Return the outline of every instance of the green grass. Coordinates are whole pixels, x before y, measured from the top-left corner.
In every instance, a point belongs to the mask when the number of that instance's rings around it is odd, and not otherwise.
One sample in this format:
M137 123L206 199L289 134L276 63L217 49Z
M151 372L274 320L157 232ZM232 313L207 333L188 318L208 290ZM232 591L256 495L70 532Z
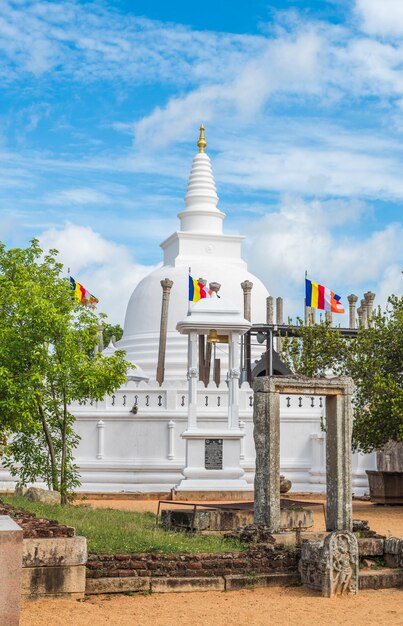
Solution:
M142 552L163 553L167 554L180 553L194 554L203 552L212 553L242 549L246 547L235 540L225 539L218 536L209 536L164 530L156 526L156 516L149 512L135 512L123 511L111 508L100 508L94 509L84 505L53 506L29 501L23 497L1 496L4 502L33 513L39 517L55 520L62 524L75 527L76 534L87 538L89 552L96 553L123 553Z

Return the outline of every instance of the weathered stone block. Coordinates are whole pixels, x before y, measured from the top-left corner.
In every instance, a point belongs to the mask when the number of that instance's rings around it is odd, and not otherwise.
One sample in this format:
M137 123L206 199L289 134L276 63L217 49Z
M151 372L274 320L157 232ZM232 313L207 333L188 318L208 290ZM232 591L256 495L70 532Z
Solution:
M223 577L207 577L179 578L173 577L171 578L151 578L151 591L161 593L174 592L212 591L210 590L224 591L225 587L225 582Z
M0 515L0 624L10 626L19 626L22 565L22 547L23 533L21 528L8 516Z
M114 593L121 593L129 591L146 591L150 590L150 577L125 577L127 578L107 577L109 578L87 579L85 591L87 595L93 594Z
M373 571L366 571L365 573L361 573L359 579L359 589L377 589L398 588L403 587L403 571L384 568L384 569Z
M403 567L403 538L391 538L385 539L384 544L384 548L385 556L389 555L393 555L395 557L394 560L396 564L394 567Z
M23 567L67 566L85 565L87 561L87 541L85 537L77 537L65 538L32 538L24 539L23 544Z
M68 594L77 594L83 596L85 592L86 570L84 565L78 566L56 567L24 567L22 573L22 595L34 597L39 596L60 596Z
M380 538L358 538L358 544L359 554L361 557L368 556L379 556L383 555L384 551L384 540Z
M256 588L260 587L296 585L300 582L300 577L298 573L277 573L273 574L259 574L246 576L244 575L225 575L225 590L236 590L246 588Z
M24 497L32 501L37 501L43 503L43 504L56 505L61 503L61 496L59 492L34 487L30 487L25 493Z

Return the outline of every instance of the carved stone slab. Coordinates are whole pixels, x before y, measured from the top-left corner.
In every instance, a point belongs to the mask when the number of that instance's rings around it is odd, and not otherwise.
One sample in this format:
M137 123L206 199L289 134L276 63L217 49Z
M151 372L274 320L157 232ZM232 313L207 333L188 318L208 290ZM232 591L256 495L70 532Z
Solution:
M323 556L323 563L324 567L322 589L322 595L328 597L350 593L356 594L358 592L359 564L358 543L354 534L348 531L339 530L333 532L326 537L324 541Z
M356 537L348 531L339 530L331 533L322 541L304 541L301 546L300 574L302 584L308 587L322 592L323 597L329 597L351 593L356 594L358 591L359 563L358 544Z

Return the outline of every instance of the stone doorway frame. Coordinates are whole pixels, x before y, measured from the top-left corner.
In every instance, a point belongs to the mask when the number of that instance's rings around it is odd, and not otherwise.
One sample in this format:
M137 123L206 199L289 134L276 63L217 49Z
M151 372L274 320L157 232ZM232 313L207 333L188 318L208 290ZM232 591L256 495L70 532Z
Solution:
M352 448L352 411L351 400L354 387L352 379L347 377L314 379L298 376L256 377L253 382L254 398L253 420L254 424L254 438L256 451L255 494L254 522L266 525L272 532L278 532L280 528L280 394L319 395L326 397L326 531L343 530L352 531L352 481L351 472Z

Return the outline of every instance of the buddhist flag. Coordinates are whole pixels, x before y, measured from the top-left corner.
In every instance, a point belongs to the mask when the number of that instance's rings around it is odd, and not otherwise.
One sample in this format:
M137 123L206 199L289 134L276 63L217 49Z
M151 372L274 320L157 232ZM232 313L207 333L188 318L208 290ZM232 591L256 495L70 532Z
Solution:
M329 289L315 282L305 279L306 293L306 306L335 313L344 313L344 309L342 305L340 296L336 294Z
M201 279L194 279L189 273L189 302L196 302L203 298L211 297L211 293L201 281Z
M75 301L81 304L86 305L95 306L95 304L99 302L98 299L85 289L79 282L75 280L70 276L70 281L71 287L73 291L73 297Z

